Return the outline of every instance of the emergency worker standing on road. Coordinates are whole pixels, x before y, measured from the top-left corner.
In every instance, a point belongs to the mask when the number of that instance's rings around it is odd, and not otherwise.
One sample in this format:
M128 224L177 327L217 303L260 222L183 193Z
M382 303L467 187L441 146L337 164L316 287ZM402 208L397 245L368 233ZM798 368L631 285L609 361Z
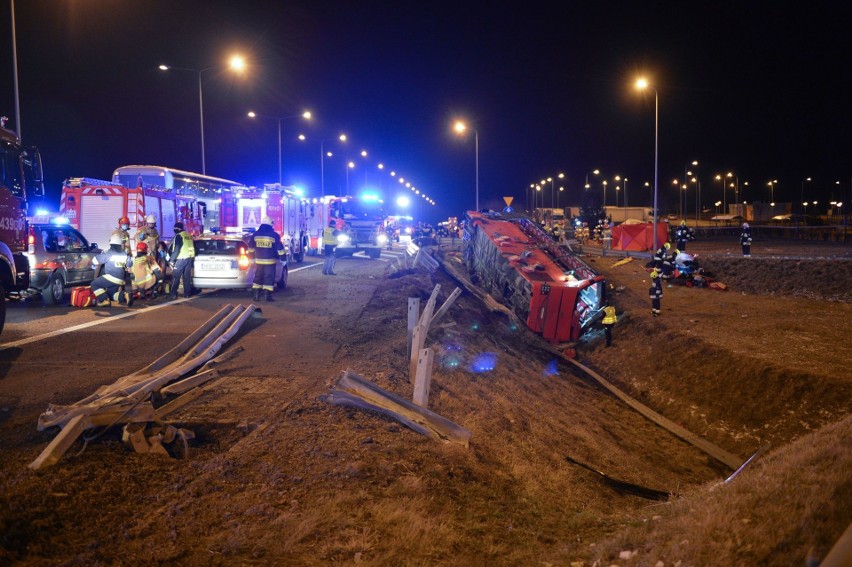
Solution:
M602 236L603 250L605 251L611 249L612 239L612 231L608 223L604 223L602 230Z
M130 221L128 217L121 217L118 221L118 228L114 230L111 236L118 235L122 241L122 247L128 255L132 254L129 231Z
M686 251L686 243L695 239L694 231L690 228L686 226L686 221L682 219L680 226L674 231L674 235L677 246L678 249L682 252Z
M183 289L183 295L186 299L191 296L192 289L191 280L192 270L195 254L195 250L194 243L191 236L184 230L184 226L182 222L176 222L174 226L175 237L171 243L169 261L172 267L172 281L170 295L171 300L177 299L178 286L182 279Z
M138 243L145 243L149 254L156 256L159 251L159 234L156 228L156 217L149 215L146 219L146 224L138 229L135 236L135 239L137 243L137 252L138 252Z
M101 276L92 281L90 286L95 295L97 305L114 301L131 306L133 301L132 294L125 292L125 284L128 272L134 263L132 257L124 251L120 234L113 233L110 238L110 248L92 259L92 265L96 267L103 264L103 271Z
M324 254L323 275L336 275L333 271L335 260L335 249L338 242L337 238L340 232L336 227L336 223L334 220L330 220L323 233L323 248Z
M666 242L659 248L655 252L652 259L653 267L659 270L663 270L663 266L665 261L668 256L668 252L671 246L670 243Z
M270 216L265 216L258 227L249 240L248 244L249 248L248 254L254 258L255 272L252 288L254 301L259 301L261 297L261 292L264 292L266 301L270 302L274 301L272 294L274 287L277 263L284 257L284 247L280 237L273 229L273 221Z
M149 254L148 245L144 242L138 242L136 246L137 250L137 254L133 261L132 269L133 279L132 288L134 292L138 292L143 295L150 290L155 290L151 297L157 297L156 289L162 280L162 272L154 257Z
M603 309L604 315L602 322L604 329L606 341L606 347L610 347L612 343L612 328L617 321L616 310L609 302L606 302Z
M742 247L743 257L750 257L750 249L752 241L749 224L747 223L743 223L742 231L740 238L740 243Z
M651 284L649 290L649 295L652 305L651 311L653 316L656 317L661 313L661 299L663 295L662 286L662 281L660 271L655 267L651 273Z

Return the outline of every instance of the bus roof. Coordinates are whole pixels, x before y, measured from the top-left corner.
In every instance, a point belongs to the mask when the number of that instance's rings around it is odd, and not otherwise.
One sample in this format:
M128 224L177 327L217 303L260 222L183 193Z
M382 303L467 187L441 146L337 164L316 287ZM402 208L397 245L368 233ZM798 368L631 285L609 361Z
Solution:
M180 178L191 178L205 180L228 185L244 185L238 182L230 180L187 171L163 166L145 165L129 165L119 167L114 171L113 176L124 174L157 173L162 174L169 173L175 177Z

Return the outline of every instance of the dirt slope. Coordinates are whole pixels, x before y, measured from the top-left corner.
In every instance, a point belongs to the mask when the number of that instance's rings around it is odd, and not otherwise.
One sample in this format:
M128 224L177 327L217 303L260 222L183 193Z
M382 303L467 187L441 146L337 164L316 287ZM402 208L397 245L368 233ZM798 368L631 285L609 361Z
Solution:
M478 299L464 293L427 342L436 352L429 408L473 431L470 448L433 442L386 418L364 411L330 406L319 398L347 366L389 391L410 398L405 332L408 297L428 298L435 284L441 284L440 304L457 284L443 272L414 271L394 278L351 272L309 287L326 299L312 304L306 339L337 346L328 365L299 365L298 357L272 353L268 359L233 361L226 385L174 417L199 435L187 461L130 454L111 432L47 474L28 474L25 467L49 437L24 427L31 415L4 423L0 520L0 562L24 564L345 565L638 565L802 564L809 552L827 550L849 523L852 498L848 415L850 336L849 271L843 289L811 286L814 264L791 292L764 294L769 281L741 287L734 274L761 266L722 256L706 264L722 281L736 282L728 292L680 287L665 288L662 317L650 317L646 272L635 262L613 269L611 258L588 258L610 280L619 315L613 348L603 348L600 332L590 333L578 347L579 359L670 419L744 459L768 442L770 450L728 486L710 490L733 471L640 416L562 360L551 348L508 317L489 313ZM674 494L665 505L614 491L590 471L566 462L566 455L621 480ZM239 340L275 336L262 326Z

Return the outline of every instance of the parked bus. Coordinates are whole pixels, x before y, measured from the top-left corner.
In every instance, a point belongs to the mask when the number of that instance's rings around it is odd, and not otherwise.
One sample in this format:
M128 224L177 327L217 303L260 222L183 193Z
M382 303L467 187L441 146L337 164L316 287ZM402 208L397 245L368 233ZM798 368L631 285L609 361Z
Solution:
M176 197L185 196L194 197L198 207L199 219L203 226L203 231L209 231L213 228L220 226L219 216L221 195L223 190L229 190L233 187L240 187L244 185L236 181L160 166L140 165L129 165L116 168L112 177L112 182L130 188L159 189L174 193Z

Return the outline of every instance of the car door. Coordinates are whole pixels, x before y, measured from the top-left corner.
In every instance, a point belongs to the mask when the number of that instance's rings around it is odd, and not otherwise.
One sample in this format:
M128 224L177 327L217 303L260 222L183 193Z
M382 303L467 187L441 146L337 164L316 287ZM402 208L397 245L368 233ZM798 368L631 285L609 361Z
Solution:
M92 250L87 240L77 231L69 227L63 227L62 230L66 240L66 267L68 274L68 284L83 284L91 282L95 276L95 268L92 264L92 260L98 251Z

